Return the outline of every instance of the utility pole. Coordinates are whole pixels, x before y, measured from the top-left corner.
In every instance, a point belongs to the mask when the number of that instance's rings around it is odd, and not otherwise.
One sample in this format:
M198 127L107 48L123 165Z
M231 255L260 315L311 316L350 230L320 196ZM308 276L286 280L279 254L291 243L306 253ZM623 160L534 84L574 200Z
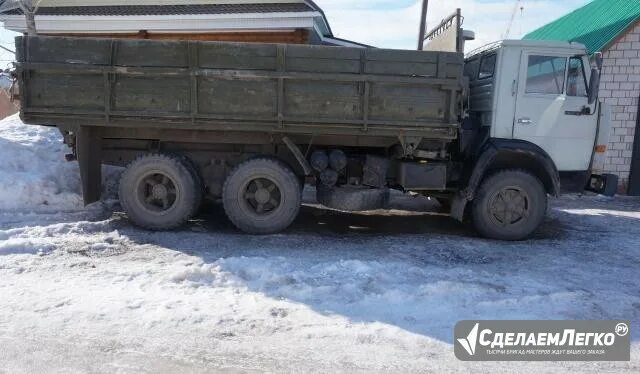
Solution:
M428 0L423 0L421 16L419 35L418 46L418 50L423 50L426 31L426 26L428 7Z

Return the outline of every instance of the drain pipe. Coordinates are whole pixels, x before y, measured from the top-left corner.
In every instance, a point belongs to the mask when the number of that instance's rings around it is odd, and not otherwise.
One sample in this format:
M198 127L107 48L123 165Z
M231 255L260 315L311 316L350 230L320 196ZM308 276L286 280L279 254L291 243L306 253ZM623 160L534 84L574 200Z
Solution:
M423 50L426 32L426 26L428 7L428 0L423 0L420 25L419 35L418 46L418 50Z

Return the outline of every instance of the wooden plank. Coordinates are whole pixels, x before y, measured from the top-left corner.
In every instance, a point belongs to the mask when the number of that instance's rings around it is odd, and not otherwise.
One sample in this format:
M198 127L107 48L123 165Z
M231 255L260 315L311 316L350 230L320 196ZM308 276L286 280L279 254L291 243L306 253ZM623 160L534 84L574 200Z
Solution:
M105 65L109 65L110 47L110 39L79 39L57 38L47 38L37 37L35 38L29 38L28 51L29 58L28 61L32 62L55 63L78 64Z
M291 81L287 83L286 87L285 100L286 104L285 111L285 116L306 116L310 118L318 118L355 119L360 117L361 113L361 100L357 83L315 82L312 86L304 82Z
M431 122L446 122L447 118L444 116L449 112L447 91L430 88L401 86L389 84L375 84L371 86L370 113L370 121L376 120L381 121L386 120L395 122L400 121Z
M308 42L308 31L305 29L297 29L293 31L283 31L279 30L273 31L241 31L219 32L166 33L167 32L126 33L103 33L81 34L74 33L54 34L39 33L40 36L65 37L84 38L111 38L129 40L133 39L164 40L214 41L225 42L243 42L266 43L290 43L303 44Z
M370 74L387 75L409 76L410 77L416 76L429 77L437 77L437 64L432 63L412 62L399 62L377 61L368 61L367 66L366 73Z
M204 43L199 50L199 55L200 67L205 68L225 69L268 70L275 70L277 63L276 59L277 51L277 46L268 44L261 45L257 44L215 43Z
M368 54L368 60L371 61L403 62L410 62L433 63L437 62L438 55L444 52L406 51L408 50L383 49L371 49Z
M114 111L143 110L150 112L169 113L190 113L191 109L190 100L190 80L179 77L167 77L161 78L118 76L117 81L114 86L115 96L115 100L113 104Z
M304 58L331 59L358 60L360 57L360 53L361 49L357 48L335 47L312 45L289 45L287 52L287 56L291 58Z
M189 54L187 42L163 41L134 40L130 41L117 41L119 51L118 58L113 65L120 66L149 67L164 67L185 68L189 67Z
M27 107L44 108L74 108L80 110L97 110L104 111L105 99L104 82L104 78L103 74L96 74L84 76L80 76L72 74L49 74L38 71L29 72L27 96Z
M415 85L445 86L460 87L461 83L459 79L442 79L420 76L403 76L368 74L334 73L290 72L279 72L271 70L243 70L206 68L197 70L195 75L218 79L277 79L281 78L295 80L326 81L357 82L369 81L373 83L377 82L384 83L401 83ZM31 64L25 63L20 66L18 70L34 70L59 73L74 73L74 75L84 75L101 74L107 69L121 75L152 77L174 77L191 75L189 69L175 68L140 67L142 68L122 67L71 66L62 64L45 64L37 63Z
M198 99L199 113L210 114L254 115L259 116L275 117L277 112L277 99L279 91L275 80L220 80L200 78L197 83L198 89ZM247 105L248 101L252 105Z
M288 58L287 63L287 70L294 72L334 73L358 73L360 70L360 63L359 59L354 59L350 60L346 59L331 59L309 58Z

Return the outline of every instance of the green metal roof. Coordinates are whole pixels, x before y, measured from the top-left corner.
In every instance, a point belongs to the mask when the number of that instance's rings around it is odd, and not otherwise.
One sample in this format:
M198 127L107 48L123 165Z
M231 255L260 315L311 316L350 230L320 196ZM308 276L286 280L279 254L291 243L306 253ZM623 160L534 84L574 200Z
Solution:
M526 35L523 39L534 40L550 40L576 42L584 44L590 53L601 51L631 26L640 20L640 0L596 0Z

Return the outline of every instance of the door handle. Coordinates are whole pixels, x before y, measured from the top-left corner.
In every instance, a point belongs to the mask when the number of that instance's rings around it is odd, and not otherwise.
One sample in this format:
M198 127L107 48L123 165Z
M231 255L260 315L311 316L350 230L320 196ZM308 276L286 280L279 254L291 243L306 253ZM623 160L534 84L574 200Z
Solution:
M532 125L533 123L533 121L529 118L521 118L517 120L517 124L522 125Z

